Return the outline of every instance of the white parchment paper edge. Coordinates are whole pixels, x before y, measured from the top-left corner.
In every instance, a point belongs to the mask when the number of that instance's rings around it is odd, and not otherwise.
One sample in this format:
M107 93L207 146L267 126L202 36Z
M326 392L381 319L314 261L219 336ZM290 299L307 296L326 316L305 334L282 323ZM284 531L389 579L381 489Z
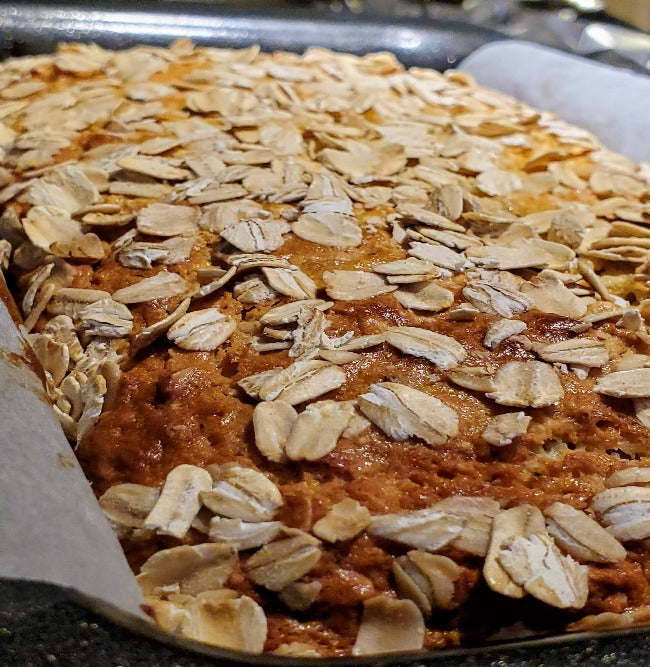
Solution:
M49 403L40 379L24 361L24 341L16 327L5 304L0 301L0 577L48 582L75 589L82 594L101 599L126 611L143 616L139 605L144 602L118 541L103 514ZM0 290L5 286L0 275Z

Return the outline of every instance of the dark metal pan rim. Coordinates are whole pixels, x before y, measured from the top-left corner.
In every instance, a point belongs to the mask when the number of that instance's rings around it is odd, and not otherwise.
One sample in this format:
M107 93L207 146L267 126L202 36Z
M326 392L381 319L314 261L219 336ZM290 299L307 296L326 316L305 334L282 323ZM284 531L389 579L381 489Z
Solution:
M12 56L51 52L60 41L94 41L109 48L126 48L141 43L167 45L181 37L188 37L200 45L240 48L259 42L265 51L286 50L301 52L312 46L330 47L334 50L359 54L388 50L394 53L403 64L447 69L481 45L505 37L496 32L461 22L428 20L314 12L304 7L249 10L218 5L206 6L183 2L158 3L144 0L133 10L133 5L118 3L63 5L20 3L5 4L0 7L0 54Z
M428 664L454 657L487 656L499 651L555 646L574 646L590 640L631 636L647 636L650 630L647 626L587 631L521 639L497 641L478 646L462 647L360 656L308 658L267 654L253 654L212 646L170 634L151 623L99 599L69 589L65 590L71 599L92 612L133 633L188 652L226 661L233 665L256 665L272 667L291 664L300 667L351 667L370 666L377 667L412 664L417 661Z

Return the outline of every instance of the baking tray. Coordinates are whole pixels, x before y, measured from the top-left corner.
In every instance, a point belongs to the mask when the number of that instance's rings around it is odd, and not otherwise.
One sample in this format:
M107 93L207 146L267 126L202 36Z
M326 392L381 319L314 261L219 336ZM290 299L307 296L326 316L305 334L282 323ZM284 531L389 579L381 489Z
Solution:
M91 41L112 49L128 48L137 44L167 45L177 38L188 37L197 44L233 48L242 48L257 43L266 51L285 50L300 52L311 46L323 46L334 50L358 54L389 50L405 65L448 69L483 44L504 37L497 32L459 22L412 20L334 12L292 4L281 4L269 10L268 5L239 4L235 6L143 1L137 3L121 2L60 5L33 3L0 3L0 57L52 52L60 41Z
M185 3L139 2L137 12L131 3L114 2L107 6L88 4L65 5L22 3L0 4L0 58L50 52L62 41L95 42L108 48L127 48L136 44L167 45L177 38L188 37L198 44L240 49L255 43L267 51L282 50L301 52L313 45L359 54L387 50L393 52L404 65L447 69L481 46L504 36L491 30L453 21L426 21L344 14L339 15L289 4L269 9L258 5L210 6ZM23 609L35 594L45 600L38 612L48 609L47 599L57 600L54 614L61 604L69 610L57 632L57 636L66 636L66 623L73 638L83 608L105 620L110 633L111 623L155 642L146 663L122 661L118 664L160 664L155 646L166 645L174 649L172 659L184 656L183 665L193 665L186 659L193 654L204 665L201 655L234 665L315 665L314 659L249 655L213 647L169 635L137 618L101 601L51 586L0 580L3 601L14 600L4 609L0 601L0 621L16 615L22 620L25 616ZM482 656L492 665L525 664L545 648L565 646L569 653L543 664L565 665L568 657L573 664L625 664L616 660L616 653L607 654L608 660L589 662L591 650L585 641L606 637L623 643L623 656L633 655L630 665L645 664L650 640L647 628L631 628L613 631L580 633L523 639L503 638L490 644L465 648L352 658L323 658L316 661L317 665L380 665L418 663L478 664ZM109 655L98 654L92 665L115 664ZM526 663L509 661L517 651L527 650ZM74 645L69 643L71 656L62 656L67 664L89 664L73 659ZM22 659L18 662L2 659L2 664L28 664ZM111 650L110 642L99 651Z

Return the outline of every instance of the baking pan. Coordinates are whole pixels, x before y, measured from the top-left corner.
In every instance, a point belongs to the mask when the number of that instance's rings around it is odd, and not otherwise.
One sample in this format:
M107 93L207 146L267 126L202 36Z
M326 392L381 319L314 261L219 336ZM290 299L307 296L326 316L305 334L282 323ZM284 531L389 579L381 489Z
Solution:
M404 65L447 69L483 44L504 37L493 31L458 22L432 22L369 16L361 14L340 14L293 5L282 5L272 9L250 5L229 6L182 3L153 2L145 0L137 3L137 11L133 9L136 3L85 4L65 5L27 3L0 3L0 57L52 52L60 41L92 41L110 49L120 49L144 43L163 46L178 38L188 37L198 44L231 48L241 48L257 43L266 51L285 50L300 52L311 46L323 46L338 51L360 54L390 49Z
M114 2L109 8L21 3L0 5L0 56L4 57L51 52L60 41L92 41L109 48L125 48L137 44L166 45L175 38L190 37L196 44L236 48L256 43L268 51L281 49L299 52L316 45L359 54L390 49L404 64L446 69L482 45L503 36L489 30L452 22L424 23L417 21L382 19L360 15L335 16L292 6L260 11L242 7L235 9L218 6L207 7L181 3L139 3L138 12ZM70 598L106 619L135 633L179 649L235 664L277 665L282 664L314 665L313 659L279 657L271 655L254 656L212 647L169 635L137 618L97 600L71 593ZM572 643L599 636L593 632L516 640L517 631L514 627L511 634L487 645L436 651L421 651L411 654L370 656L359 658L322 658L317 661L319 665L383 665L415 661L428 663L462 656L468 658L490 651L527 647L540 652L544 646ZM630 635L647 637L647 628L607 631L608 637ZM158 664L156 656L151 654L152 663ZM580 647L576 646L575 656L580 655ZM93 664L115 664L99 661Z

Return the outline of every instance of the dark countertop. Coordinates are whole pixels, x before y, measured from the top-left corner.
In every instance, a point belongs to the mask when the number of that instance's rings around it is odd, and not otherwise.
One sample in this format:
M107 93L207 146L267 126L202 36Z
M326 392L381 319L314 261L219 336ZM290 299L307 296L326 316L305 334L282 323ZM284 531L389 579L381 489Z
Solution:
M1 666L43 667L57 665L68 667L142 667L152 665L163 667L205 667L221 662L216 660L174 649L137 636L109 622L68 599L63 592L52 587L33 583L0 581L0 662ZM650 634L588 640L569 644L492 651L477 655L440 658L426 662L431 667L593 667L607 665L614 667L640 667L650 664ZM419 660L415 665L424 667Z

